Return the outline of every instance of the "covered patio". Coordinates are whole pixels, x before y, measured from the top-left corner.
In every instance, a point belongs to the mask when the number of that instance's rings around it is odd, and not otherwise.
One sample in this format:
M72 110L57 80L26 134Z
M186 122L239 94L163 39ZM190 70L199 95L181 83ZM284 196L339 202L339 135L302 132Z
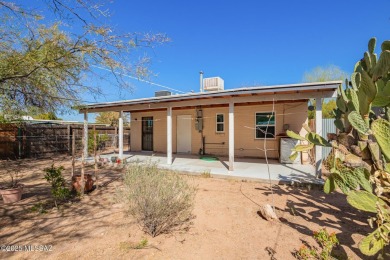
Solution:
M145 152L124 152L122 159L128 163L149 163L147 162L156 163L158 167L173 170L182 173L198 175L204 174L206 176L210 173L210 177L219 178L230 178L238 180L246 180L264 182L268 182L270 176L272 183L279 184L293 184L308 183L319 184L323 181L315 177L315 167L311 165L291 164L281 164L276 160L269 160L269 174L267 164L265 159L244 158L235 158L235 171L231 172L228 165L229 161L229 157L218 157L214 160L203 159L199 156L191 155L173 155L172 164L166 164L166 154ZM102 158L118 157L120 154L107 154L99 156ZM93 160L91 157L91 164Z
M271 108L274 116L274 106L281 106L276 116L283 120L288 119L287 127L294 125L300 134L306 134L305 129L301 128L302 121L297 120L297 113L307 113L306 111L285 111L283 103L307 105L307 100L312 99L316 100L315 115L315 133L322 135L322 102L324 98L335 97L336 89L341 85L340 81L326 82L308 83L273 86L265 86L175 95L162 96L114 102L98 103L84 106L79 112L84 114L84 122L85 126L83 135L86 141L88 137L88 113L111 111L119 111L119 150L117 157L128 162L135 160L149 160L156 161L160 167L169 167L175 170L196 173L210 172L213 176L233 177L262 180L268 180L268 167L265 159L254 159L260 157L251 155L247 159L245 155L238 156L252 143L262 144L257 137L244 144L240 144L247 134L242 134L248 126L243 126L240 120L248 114L244 109L250 107L261 106ZM207 162L199 159L197 155L197 148L185 155L176 149L178 137L187 131L178 132L176 117L185 111L191 111L195 114L189 127L188 131L197 126L196 110L200 107L204 109L225 109L227 115L226 140L222 144L226 145L226 154L219 157L219 161ZM322 147L315 147L315 166L302 164L281 164L276 160L270 160L269 167L271 179L277 182L312 182L321 175L322 153ZM158 149L154 149L152 144L150 149L140 148L140 121L145 122L151 118L153 124L153 114L161 117L155 121L160 123L157 133L151 132L151 136L154 140L161 141ZM132 124L131 153L126 153L123 148L123 113L128 113L136 115ZM269 148L264 145L263 153L267 148L271 152L279 153L278 142L280 136L276 134L270 138L266 137L262 142L273 142L274 146ZM279 132L286 126L282 124L278 124ZM85 159L88 155L87 147L84 147ZM257 145L249 148L255 150L259 149ZM137 124L138 132L133 130ZM143 152L148 149L152 152ZM200 154L203 149L199 149Z

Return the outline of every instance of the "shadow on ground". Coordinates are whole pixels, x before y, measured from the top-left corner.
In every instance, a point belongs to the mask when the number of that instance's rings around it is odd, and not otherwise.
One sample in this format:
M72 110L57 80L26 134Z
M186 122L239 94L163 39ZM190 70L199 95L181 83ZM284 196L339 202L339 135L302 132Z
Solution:
M20 182L25 184L24 193L21 201L13 204L5 204L0 199L0 241L6 245L47 244L58 245L65 244L66 241L78 241L102 235L110 228L114 228L121 225L129 224L128 219L113 223L112 218L116 216L121 216L123 209L113 208L113 196L122 176L121 172L115 169L103 169L99 170L99 187L90 193L85 195L83 199L74 199L70 202L65 203L61 205L60 209L50 206L46 214L40 214L31 210L34 205L43 204L53 205L50 196L50 186L43 178L43 168L50 164L53 160L48 160L40 162L32 163L26 160L22 162L14 162L13 166L9 161L9 168L20 170L23 176ZM64 174L70 182L70 171L68 166ZM58 160L55 161L56 165L69 163L69 160L64 161ZM2 171L3 176L7 174L6 170Z
M273 186L272 190L268 187L254 188L260 190L264 195L271 196L272 193L275 196L289 196L285 208L276 208L276 211L279 212L280 219L283 224L293 228L303 234L308 236L312 236L314 231L305 226L301 225L290 220L292 218L284 216L293 216L302 218L308 222L312 222L317 224L321 227L340 231L336 233L341 245L346 245L358 256L362 259L377 259L373 257L370 258L362 254L355 244L355 242L352 237L353 234L359 234L365 236L372 231L367 222L367 220L370 216L366 213L361 212L349 205L344 194L337 192L328 195L318 188L309 191L305 188L295 188L297 187L282 188L279 186ZM347 259L345 251L340 246L336 250L339 257ZM322 216L330 216L335 216L331 218ZM307 243L305 240L301 242Z

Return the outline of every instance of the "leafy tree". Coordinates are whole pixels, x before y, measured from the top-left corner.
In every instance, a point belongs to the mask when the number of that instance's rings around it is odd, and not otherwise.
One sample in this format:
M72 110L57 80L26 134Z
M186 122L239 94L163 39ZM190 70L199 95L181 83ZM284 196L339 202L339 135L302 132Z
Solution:
M111 126L118 126L119 114L118 112L101 112L99 113L98 113L95 119L95 122L98 123L104 124L108 124ZM123 119L124 125L125 125L129 124L129 120L125 115Z
M53 197L56 208L58 206L57 202L62 201L63 201L69 198L71 194L69 189L66 187L66 183L65 179L62 174L63 169L65 168L63 166L55 167L53 163L50 168L45 168L44 170L45 174L44 178L51 184L51 193Z
M320 67L320 66L315 68L310 71L304 73L303 80L305 82L322 82L329 81L344 80L348 78L348 74L339 67L335 65L331 65L324 67Z
M331 99L327 101L329 102L324 101L322 107L323 118L335 118L334 109L336 109L336 101L333 99ZM308 118L310 119L314 119L315 117L315 109L311 111L308 111ZM315 100L313 100L311 101L314 108L315 108L316 104Z
M36 115L33 116L34 119L52 120L63 120L60 118L58 118L54 112L47 112L49 113L44 113Z
M329 81L344 80L348 78L348 74L337 66L333 65L330 65L325 67L317 67L310 71L305 73L303 77L303 82L322 82ZM334 99L329 99L328 103L324 100L322 108L323 118L335 118L333 110L336 108L336 103ZM314 106L314 110L308 112L308 119L315 119L315 109L316 105L315 100L311 99L310 102Z
M322 110L323 114L323 118L335 118L334 109L336 109L336 101L333 99L332 99L327 102L325 102L324 101Z
M3 114L12 115L28 111L32 109L39 109L43 112L67 111L71 107L81 104L80 95L87 92L95 96L102 94L100 83L112 78L116 87L125 88L129 86L122 77L123 73L144 77L150 73L147 67L149 61L148 57L140 58L140 49L147 47L154 47L169 40L166 36L161 34L116 33L115 28L106 25L108 16L107 7L93 0L55 0L38 2L39 7L28 7L27 1L17 4L0 0L0 106ZM111 73L112 77L94 72L97 66L107 68ZM49 14L46 19L38 10Z

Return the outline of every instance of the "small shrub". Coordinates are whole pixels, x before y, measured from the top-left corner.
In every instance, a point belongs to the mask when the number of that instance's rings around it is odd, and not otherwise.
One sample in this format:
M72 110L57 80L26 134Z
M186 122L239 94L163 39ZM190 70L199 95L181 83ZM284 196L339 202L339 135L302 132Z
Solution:
M329 234L325 228L323 228L318 231L313 233L313 236L316 241L320 246L322 250L319 252L321 250L316 247L309 246L303 245L300 248L296 253L295 256L298 259L306 260L309 259L314 259L327 260L334 259L331 255L333 247L339 244L339 242L334 232Z
M11 166L8 170L7 166L5 167L8 175L8 180L6 177L0 176L1 181L0 186L0 188L4 189L17 188L24 185L20 183L21 176L19 168L15 169L14 170Z
M45 176L44 178L51 184L51 193L54 199L55 206L58 207L57 202L65 200L69 198L71 193L70 194L70 190L66 187L66 182L63 176L62 177L62 172L65 168L63 166L55 167L54 164L49 168L44 168Z
M210 170L204 170L203 173L202 172L200 176L204 178L211 178L211 175Z
M330 172L333 167L334 167L333 163L335 158L334 157L333 153L330 153L323 161L324 169L325 167L326 171Z
M180 176L174 172L166 170L158 169L156 164L148 163L143 165L139 163L129 165L127 171L124 175L124 188L118 191L118 198L127 204L129 212L137 221L146 233L154 237L163 233L168 233L176 228L180 228L186 225L192 217L192 211L194 202L195 188L191 186Z
M44 203L38 202L40 203L35 204L32 208L31 206L31 211L34 212L41 214L43 214L47 213L47 209L46 211L47 205Z
M145 238L138 243L121 242L120 244L120 248L124 250L137 249L135 250L144 249L148 246L148 240Z

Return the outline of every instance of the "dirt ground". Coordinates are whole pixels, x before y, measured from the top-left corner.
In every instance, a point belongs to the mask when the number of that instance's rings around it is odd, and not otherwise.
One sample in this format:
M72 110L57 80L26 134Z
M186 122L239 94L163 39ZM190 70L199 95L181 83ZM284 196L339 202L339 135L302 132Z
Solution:
M0 251L0 259L140 259L294 259L293 252L304 243L317 245L312 238L312 232L322 227L336 233L341 244L336 250L338 255L355 259L365 258L358 252L357 245L361 238L370 231L365 217L347 204L343 194L326 195L320 190L273 185L273 196L269 186L261 183L188 176L184 177L198 187L194 211L195 216L189 229L153 238L143 233L131 217L126 215L124 207L113 199L115 192L121 185L121 172L114 169L99 169L101 187L87 195L80 201L63 205L61 209L52 208L43 214L30 210L33 206L47 201L50 195L49 186L43 178L42 169L54 163L66 167L66 176L70 176L70 157L59 157L52 160L22 160L20 167L23 176L22 181L25 185L25 191L21 202L6 206L0 199L0 245L41 246L34 249L47 251L9 252ZM265 203L274 204L280 221L268 222L259 215L259 207ZM147 246L142 249L129 249L122 245L137 244L143 239L147 239ZM0 160L0 170L4 171L6 162Z

